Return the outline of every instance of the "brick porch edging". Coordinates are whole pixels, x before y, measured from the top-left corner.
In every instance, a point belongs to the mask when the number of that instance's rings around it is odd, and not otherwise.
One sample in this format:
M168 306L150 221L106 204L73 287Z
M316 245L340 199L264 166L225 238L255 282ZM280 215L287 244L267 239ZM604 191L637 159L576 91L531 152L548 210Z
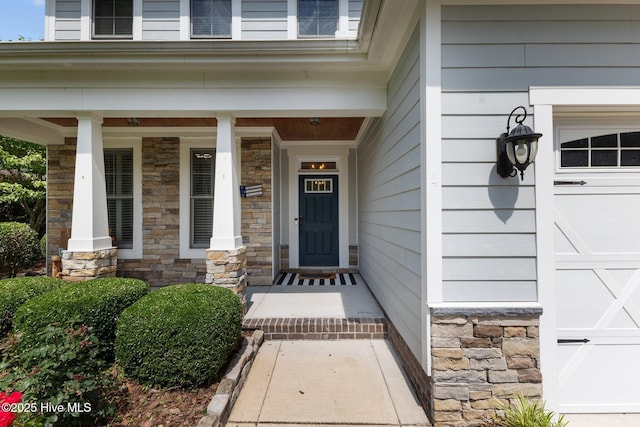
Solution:
M207 415L200 419L196 427L221 427L225 425L235 402L246 380L247 376L258 350L263 342L264 335L262 331L257 330L252 333L251 337L244 338L240 349L232 361L223 378L219 384L215 394L207 407Z
M258 329L263 331L265 340L274 340L278 339L291 340L303 339L314 340L353 339L382 339L387 338L389 330L386 318L259 318L246 319L243 323L243 329Z

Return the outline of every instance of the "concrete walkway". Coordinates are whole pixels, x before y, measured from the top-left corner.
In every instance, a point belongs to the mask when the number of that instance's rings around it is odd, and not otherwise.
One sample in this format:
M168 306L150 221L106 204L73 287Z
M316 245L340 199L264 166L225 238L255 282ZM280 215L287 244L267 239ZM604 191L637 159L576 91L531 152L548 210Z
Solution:
M564 414L565 420L569 422L569 427L636 427L640 426L640 414Z
M412 390L396 356L387 340L296 341L265 341L259 351L243 388L229 418L227 426L236 427L266 427L275 424L280 426L303 424L307 427L315 425L350 425L425 426L429 423Z

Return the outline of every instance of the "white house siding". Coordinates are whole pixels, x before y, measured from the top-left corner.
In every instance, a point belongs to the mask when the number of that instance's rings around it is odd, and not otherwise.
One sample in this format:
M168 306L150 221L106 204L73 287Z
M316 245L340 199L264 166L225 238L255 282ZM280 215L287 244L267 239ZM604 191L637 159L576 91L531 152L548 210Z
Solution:
M364 1L362 0L349 0L349 31L357 31L358 29L361 16L362 12L362 9Z
M274 40L287 39L287 0L273 0L269 1L261 0L242 0L242 22L241 27L243 40L264 40L262 39Z
M55 40L80 40L81 34L81 0L58 0L55 4Z
M527 169L523 183L517 178L502 179L495 172L495 140L505 129L508 115L515 106L528 106L529 86L568 85L578 86L601 85L638 85L640 68L640 37L636 30L640 24L640 5L557 5L501 6L444 6L442 12L443 169L443 258L444 299L450 301L536 301L535 200L533 190L534 167ZM529 116L526 123L533 127L533 117Z
M360 257L360 271L383 308L417 358L421 357L420 345L421 311L421 269L420 240L421 230L420 191L420 93L419 36L415 31L388 83L388 108L384 116L374 122L358 146L358 233Z
M142 27L144 40L179 40L180 36L180 0L143 0L143 6Z

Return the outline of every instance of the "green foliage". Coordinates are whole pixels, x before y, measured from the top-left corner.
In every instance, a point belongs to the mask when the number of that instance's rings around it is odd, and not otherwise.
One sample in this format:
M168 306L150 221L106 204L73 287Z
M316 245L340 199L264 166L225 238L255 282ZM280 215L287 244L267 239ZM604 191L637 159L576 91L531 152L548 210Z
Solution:
M46 148L39 145L6 137L0 136L0 205L19 205L24 212L31 227L37 231L41 228L46 216Z
M14 425L19 426L70 426L93 425L95 421L112 416L115 412L115 392L118 384L115 378L106 370L110 367L100 356L100 347L97 338L90 328L85 325L76 324L72 326L49 325L37 332L34 340L40 344L22 352L18 352L20 336L10 335L0 348L3 358L0 368L5 374L0 380L0 389L5 390L14 390L23 392L22 403L28 405L28 410L20 414ZM63 411L56 410L60 404Z
M11 329L13 318L16 311L22 304L29 300L46 292L57 289L67 284L63 280L42 276L37 277L25 277L0 280L0 336L7 334Z
M68 326L69 319L73 319L92 328L99 340L103 356L109 360L113 360L113 347L116 324L123 310L148 293L149 289L148 284L138 279L116 278L103 278L73 283L29 300L16 311L13 322L13 332L25 334L20 349L40 345L36 338L37 332L52 324L59 324L63 326Z
M115 349L116 359L126 374L148 385L195 387L212 382L235 349L240 339L243 310L239 298L228 289L204 284L180 284L161 289L144 297L123 312L117 327Z
M547 411L543 403L536 401L535 402L528 398L522 395L517 395L513 404L501 404L499 409L503 412L498 416L497 425L507 427L566 427L568 424L561 415L557 421L553 421L555 414L551 411Z
M41 259L40 249L38 237L36 232L26 224L15 222L5 222L0 224L0 269L9 273L11 277L15 277L19 269L31 267Z
M45 259L46 259L47 255L47 236L45 233L40 239L39 245L40 247L40 253L42 258Z

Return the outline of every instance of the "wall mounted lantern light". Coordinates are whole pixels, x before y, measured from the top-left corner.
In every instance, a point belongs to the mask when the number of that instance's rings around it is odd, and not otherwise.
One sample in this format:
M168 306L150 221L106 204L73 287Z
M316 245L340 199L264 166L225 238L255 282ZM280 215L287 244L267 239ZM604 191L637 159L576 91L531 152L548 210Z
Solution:
M513 177L520 171L521 180L524 180L524 171L533 161L536 155L538 146L538 140L543 134L535 133L529 126L522 124L527 116L526 109L522 106L517 106L510 114L508 118L506 130L497 140L497 172L502 178ZM515 118L517 125L514 129L510 131L510 121L515 112L521 108L524 114L517 114Z

